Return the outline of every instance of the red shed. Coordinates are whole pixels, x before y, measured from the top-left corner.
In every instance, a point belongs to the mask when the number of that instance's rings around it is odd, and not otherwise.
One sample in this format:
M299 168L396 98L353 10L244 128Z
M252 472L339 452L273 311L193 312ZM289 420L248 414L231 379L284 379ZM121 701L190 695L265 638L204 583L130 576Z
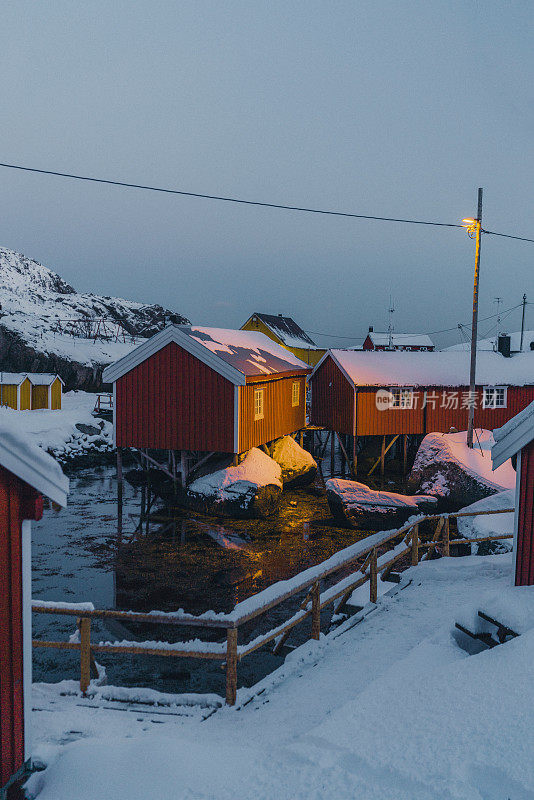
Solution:
M21 777L29 766L30 748L29 726L31 710L31 521L42 517L42 493L60 505L66 505L68 482L57 463L39 448L8 429L2 428L0 432L0 750L0 796L4 796L12 782Z
M435 431L447 432L451 426L464 431L467 426L470 397L466 380L469 375L469 352L388 352L341 350L330 350L315 368L310 379L312 394L311 422L339 433L360 436L411 434L423 435ZM491 429L503 424L534 400L534 353L524 353L508 358L493 352L480 352L477 358L477 385L474 399L476 427Z
M103 380L113 384L115 442L117 446L178 451L241 453L303 428L305 424L306 377L311 371L310 367L260 332L171 325L104 370Z
M516 586L534 585L534 402L500 428L494 431L495 443L491 451L494 470L512 456L517 455L514 539L514 578Z
M434 351L434 343L428 335L424 334L402 333L390 332L375 332L373 327L369 326L369 331L363 343L363 350L384 351Z

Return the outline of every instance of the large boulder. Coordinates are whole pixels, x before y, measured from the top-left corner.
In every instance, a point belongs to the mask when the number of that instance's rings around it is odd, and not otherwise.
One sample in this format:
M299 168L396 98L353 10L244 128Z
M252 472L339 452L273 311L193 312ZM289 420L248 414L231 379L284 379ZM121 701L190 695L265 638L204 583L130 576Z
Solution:
M437 503L436 498L425 496L410 496L389 492L372 490L364 484L353 481L337 479L331 479L326 482L327 498L334 519L343 526L367 530L387 530L402 526L411 516L422 513L433 513Z
M468 449L466 442L466 432L445 434L437 433L429 433L422 441L407 482L408 491L412 493L428 494L437 498L439 510L454 511L496 493L515 486L515 472L509 460L496 470L492 471L491 448L494 442L491 431L477 430L474 449Z
M278 464L258 448L252 448L239 465L224 468L198 478L189 485L184 499L188 507L205 513L237 518L261 518L269 516L278 510L282 488L282 471Z
M317 473L317 464L310 453L302 448L291 436L285 436L275 441L271 451L271 458L278 463L281 468L281 475L283 483L285 487L292 486L290 487L306 486L313 482Z

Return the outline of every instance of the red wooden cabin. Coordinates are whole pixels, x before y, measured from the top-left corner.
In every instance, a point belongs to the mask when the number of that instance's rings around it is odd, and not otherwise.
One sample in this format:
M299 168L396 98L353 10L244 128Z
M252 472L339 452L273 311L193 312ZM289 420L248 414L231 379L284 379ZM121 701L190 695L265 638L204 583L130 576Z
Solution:
M516 487L514 537L514 577L515 585L520 586L534 585L534 402L494 433L495 443L492 449L493 468L496 469L510 457L517 456L516 471L517 475Z
M31 664L32 660L31 619L31 520L41 519L43 506L41 492L60 505L65 505L68 488L68 481L55 461L40 449L3 427L0 431L0 797L4 796L12 783L23 776L29 766L30 748L29 726L31 711Z
M369 326L369 331L363 343L363 350L384 351L434 351L434 343L428 335L424 334L400 333L392 332L390 337L389 332L375 332L373 327Z
M312 395L311 423L339 433L360 436L411 434L424 435L429 432L448 432L452 426L462 431L467 428L470 395L466 380L469 375L469 352L370 352L347 350L330 350L315 368L310 379ZM475 425L490 430L503 424L534 400L534 354L524 353L508 358L493 352L481 352L477 358L477 381L475 402Z
M113 384L115 442L117 447L239 454L305 427L306 377L311 371L310 367L262 333L248 331L171 325L107 368L103 380Z

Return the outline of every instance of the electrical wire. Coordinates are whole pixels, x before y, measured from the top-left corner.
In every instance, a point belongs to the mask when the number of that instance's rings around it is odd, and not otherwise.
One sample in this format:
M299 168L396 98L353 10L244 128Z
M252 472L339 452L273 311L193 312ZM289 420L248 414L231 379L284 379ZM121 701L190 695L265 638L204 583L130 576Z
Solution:
M221 201L239 204L303 212L324 215L412 224L444 227L459 228L464 227L459 224L386 217L320 209L241 199L233 197L207 194L167 188L163 188L152 186L92 177L43 169L32 168L24 166L0 162L0 167L35 173L68 178L90 182L151 191L184 196Z
M523 237L516 236L492 231L488 231L482 228L482 233L489 235L493 235L517 240L534 243L534 239Z

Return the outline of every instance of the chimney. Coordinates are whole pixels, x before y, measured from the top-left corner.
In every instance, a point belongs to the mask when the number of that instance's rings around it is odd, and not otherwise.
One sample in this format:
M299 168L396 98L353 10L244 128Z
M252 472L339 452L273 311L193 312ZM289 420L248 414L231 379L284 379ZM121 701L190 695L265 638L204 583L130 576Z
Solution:
M374 331L374 326L370 325L369 328L369 333L375 332Z
M510 357L511 353L511 339L510 335L506 334L499 334L497 342L497 350L505 357Z
M280 313L279 312L278 317L282 318L283 316L284 315Z

